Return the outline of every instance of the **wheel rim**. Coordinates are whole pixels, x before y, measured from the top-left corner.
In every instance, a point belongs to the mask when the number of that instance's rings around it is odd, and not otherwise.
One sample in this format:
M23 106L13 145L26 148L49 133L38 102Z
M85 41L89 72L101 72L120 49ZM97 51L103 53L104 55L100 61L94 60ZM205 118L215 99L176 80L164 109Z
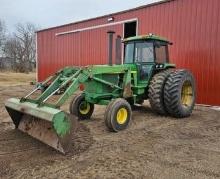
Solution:
M182 87L181 97L181 101L182 105L186 106L188 107L192 105L193 97L193 93L192 84L188 81L184 82L184 83Z
M128 114L127 110L124 108L122 108L118 110L117 114L116 118L117 116L117 122L120 124L124 124L126 122Z
M84 114L84 115L89 113L90 109L91 108L89 103L85 101L84 101L80 104L79 108L79 112L82 114Z

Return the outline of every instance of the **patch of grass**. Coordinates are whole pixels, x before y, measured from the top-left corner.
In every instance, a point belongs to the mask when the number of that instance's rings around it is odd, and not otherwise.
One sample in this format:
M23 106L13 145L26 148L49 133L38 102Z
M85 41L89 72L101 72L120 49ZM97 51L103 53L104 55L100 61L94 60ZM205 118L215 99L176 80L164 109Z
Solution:
M29 74L22 73L6 72L0 72L0 85L3 86L15 85L24 84L28 84L32 81L35 81L36 79L36 73L27 73Z

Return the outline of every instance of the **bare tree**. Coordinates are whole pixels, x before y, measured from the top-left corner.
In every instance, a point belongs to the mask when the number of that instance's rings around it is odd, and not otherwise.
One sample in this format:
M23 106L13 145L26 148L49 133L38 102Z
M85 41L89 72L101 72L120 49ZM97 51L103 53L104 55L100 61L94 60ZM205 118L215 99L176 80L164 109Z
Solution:
M0 19L0 58L2 55L2 51L3 45L6 39L6 29L5 22L4 21Z
M9 58L13 59L12 64L13 62L12 67L15 71L24 72L25 72L25 66L20 64L23 64L21 63L24 55L24 53L20 43L13 35L12 37L8 37L7 40L4 45L4 50L3 48L5 56L9 57Z
M36 50L35 41L35 33L36 29L35 25L34 25L30 23L25 23L27 24L17 24L16 26L16 30L7 40L4 47L4 52L6 56L12 58L10 59L14 59L14 63L13 67L18 71L23 72L28 72L33 70L33 64L35 64L36 59L35 54Z

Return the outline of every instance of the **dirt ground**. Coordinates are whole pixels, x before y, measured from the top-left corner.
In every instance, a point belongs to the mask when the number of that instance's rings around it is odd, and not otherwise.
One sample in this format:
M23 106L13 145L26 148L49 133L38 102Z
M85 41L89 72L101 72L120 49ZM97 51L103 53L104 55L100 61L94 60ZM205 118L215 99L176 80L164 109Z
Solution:
M33 88L27 83L34 79L34 74L30 74L19 80L19 75L9 74L5 76L0 73L0 110L1 114L0 119L0 178L101 178L166 178L170 179L189 178L220 178L220 112L209 108L201 107L197 106L190 118L178 120L173 118L160 116L152 112L146 101L143 107L139 107L133 111L133 120L129 128L119 133L111 133L106 129L103 118L105 107L96 106L92 120L81 121L77 132L73 138L72 143L72 151L65 156L55 151L51 148L15 129L9 117L4 108L4 101L11 97L20 97ZM68 110L68 103L63 109ZM6 78L11 80L1 80ZM13 75L17 78L12 79Z

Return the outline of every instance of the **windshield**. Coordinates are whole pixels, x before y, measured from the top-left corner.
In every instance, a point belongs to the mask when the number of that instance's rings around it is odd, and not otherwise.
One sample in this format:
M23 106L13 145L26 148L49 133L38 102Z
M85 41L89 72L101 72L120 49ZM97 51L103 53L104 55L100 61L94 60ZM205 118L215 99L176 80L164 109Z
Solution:
M135 49L135 62L154 62L154 58L153 43L149 42L138 42L137 44L136 42Z
M142 62L154 62L154 56L153 43L151 42L133 42L125 45L125 61L123 62L127 63Z

